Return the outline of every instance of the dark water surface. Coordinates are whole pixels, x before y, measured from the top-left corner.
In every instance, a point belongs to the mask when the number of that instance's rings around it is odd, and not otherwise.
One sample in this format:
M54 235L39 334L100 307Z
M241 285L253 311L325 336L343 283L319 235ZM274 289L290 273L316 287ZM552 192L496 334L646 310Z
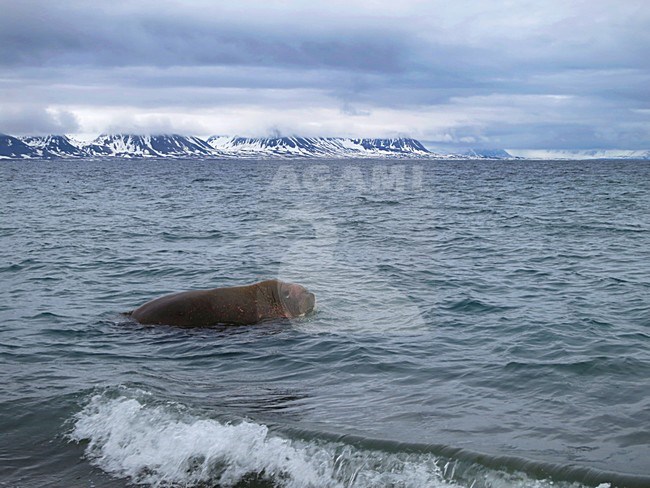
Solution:
M0 486L118 487L134 483L156 486L459 486L463 487L560 486L650 486L650 163L635 161L543 162L527 161L343 162L163 161L21 161L0 163ZM271 276L302 283L318 295L317 313L294 322L282 320L250 327L183 330L169 327L142 327L118 314L161 294L180 290L250 283Z

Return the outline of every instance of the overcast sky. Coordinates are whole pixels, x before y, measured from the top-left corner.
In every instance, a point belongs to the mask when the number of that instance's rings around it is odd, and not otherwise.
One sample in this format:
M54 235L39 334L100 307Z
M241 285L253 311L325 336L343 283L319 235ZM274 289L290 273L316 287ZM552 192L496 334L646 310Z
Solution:
M378 137L411 136L440 147L513 148L650 148L650 0L547 0L457 1L439 0L355 1L165 1L63 1L0 0L0 132L14 134L130 132L208 135L284 135Z

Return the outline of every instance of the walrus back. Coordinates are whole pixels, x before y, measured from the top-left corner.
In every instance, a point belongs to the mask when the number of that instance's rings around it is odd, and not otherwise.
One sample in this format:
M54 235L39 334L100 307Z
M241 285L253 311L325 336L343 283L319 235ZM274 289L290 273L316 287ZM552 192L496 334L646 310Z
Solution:
M227 325L249 325L265 320L279 318L288 318L306 313L313 308L314 298L304 287L285 289L288 295L283 303L279 298L281 286L287 285L277 280L266 280L251 285L182 292L157 298L146 303L132 311L129 316L142 324L161 325L170 325L188 327L198 327L222 324ZM294 302L298 305L288 310L284 306ZM301 291L296 295L296 290Z
M204 304L205 300L202 300L196 295L201 293L191 291L178 293L157 298L146 303L131 312L131 317L140 323L150 325L172 325L181 326L204 325L210 325L212 318L211 310L207 310Z
M147 302L132 312L131 317L142 324L153 325L169 325L187 327L202 327L221 324L243 325L258 322L257 308L255 302L242 293L244 286L239 289L234 288L188 291L164 296Z

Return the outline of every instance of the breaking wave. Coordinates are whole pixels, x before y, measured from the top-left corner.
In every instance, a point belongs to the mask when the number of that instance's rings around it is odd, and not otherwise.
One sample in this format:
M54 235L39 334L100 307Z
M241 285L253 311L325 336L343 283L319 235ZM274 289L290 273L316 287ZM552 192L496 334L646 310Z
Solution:
M425 452L390 452L368 449L338 441L293 439L273 432L265 425L249 421L227 422L201 416L178 404L157 402L146 392L130 389L108 390L93 396L87 404L74 418L69 438L73 441L86 444L85 453L90 462L113 476L127 479L133 483L159 487L185 486L274 486L291 488L306 487L474 487L578 487L583 485L532 479L522 473L501 471L476 465L470 466Z

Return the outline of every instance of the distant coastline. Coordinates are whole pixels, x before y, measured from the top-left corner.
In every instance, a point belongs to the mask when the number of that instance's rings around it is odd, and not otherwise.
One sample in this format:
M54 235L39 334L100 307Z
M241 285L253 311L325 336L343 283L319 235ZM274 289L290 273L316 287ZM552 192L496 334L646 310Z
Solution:
M254 138L225 136L214 136L204 139L198 137L173 134L151 135L129 134L104 134L90 141L81 141L67 135L15 136L0 134L0 159L50 159L105 158L111 157L135 159L233 158L264 159L318 158L325 159L363 158L376 159L557 159L565 160L584 159L650 159L650 150L531 150L475 149L442 150L428 147L416 139L403 137L399 138L283 137Z

